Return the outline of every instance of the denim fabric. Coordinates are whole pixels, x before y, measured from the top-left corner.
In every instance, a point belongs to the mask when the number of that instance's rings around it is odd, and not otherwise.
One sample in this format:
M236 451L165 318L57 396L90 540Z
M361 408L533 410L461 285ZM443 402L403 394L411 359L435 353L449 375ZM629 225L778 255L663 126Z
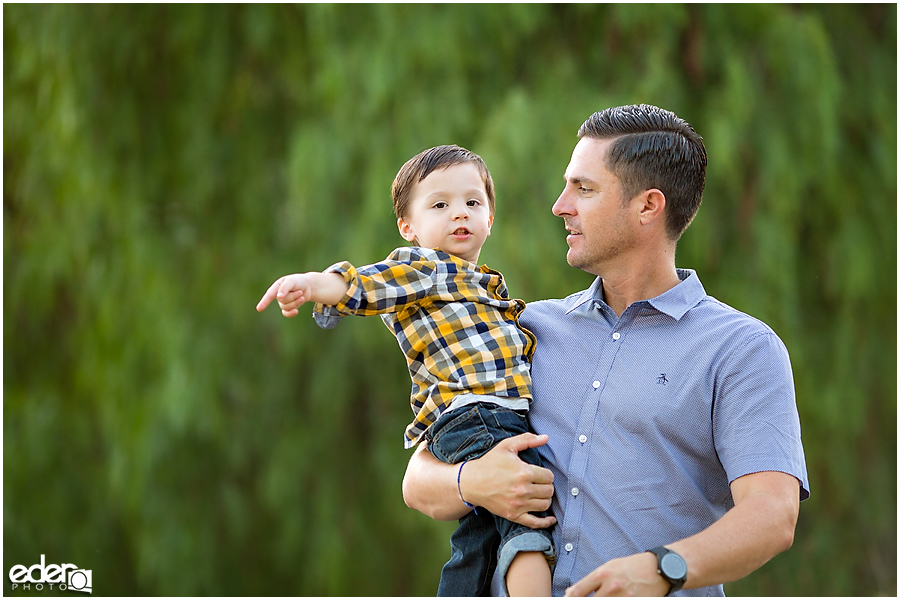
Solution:
M550 530L535 530L499 517L483 509L478 509L459 520L459 526L451 538L451 558L443 568L437 596L476 596L489 595L491 578L497 565L500 556L503 575L516 551L543 551L552 565L556 561ZM477 403L444 413L429 429L426 435L429 451L441 462L453 464L480 457L502 440L529 431L525 417L515 411L488 403ZM536 449L531 448L519 453L520 458L527 463L541 466L541 460ZM550 513L536 513L542 517ZM510 548L503 552L509 542Z

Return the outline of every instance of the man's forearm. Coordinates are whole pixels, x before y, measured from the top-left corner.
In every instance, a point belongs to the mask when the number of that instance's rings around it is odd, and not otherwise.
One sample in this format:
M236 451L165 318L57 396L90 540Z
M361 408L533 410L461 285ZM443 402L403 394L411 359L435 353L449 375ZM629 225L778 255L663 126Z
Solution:
M553 475L548 469L523 462L517 452L546 444L548 437L527 433L503 440L480 458L469 460L460 473L460 466L441 463L422 445L415 451L409 463L403 483L404 500L408 506L438 520L451 520L460 518L471 509L464 504L462 498L475 506L482 507L498 516L533 528L546 528L557 522L553 516L540 518L530 513L549 510L554 490L552 485Z
M404 501L410 507L436 520L457 520L470 511L459 497L456 481L458 466L444 463L438 460L426 449L424 444L420 444L409 462L402 486Z
M748 575L779 553L791 547L799 509L799 482L792 476L777 472L761 472L742 477L731 483L735 506L720 519L707 528L690 537L664 545L681 555L689 567L684 587L690 589L731 582ZM664 595L668 589L668 583L657 574L657 558L645 552L612 560L600 566L567 590L566 595L578 596L595 595L632 595L641 596Z
M762 566L772 558L791 547L799 509L799 484L795 478L781 473L761 473L748 476L761 480L741 498L731 510L715 523L698 534L666 546L682 555L688 566L688 578L685 587L696 588L730 582L743 578Z

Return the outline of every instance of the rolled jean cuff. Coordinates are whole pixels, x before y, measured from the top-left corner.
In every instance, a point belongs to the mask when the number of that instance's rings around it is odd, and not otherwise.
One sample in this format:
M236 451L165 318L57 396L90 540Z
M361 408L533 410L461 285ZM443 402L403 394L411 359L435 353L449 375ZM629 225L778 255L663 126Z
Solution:
M500 550L497 569L499 575L504 596L509 598L509 592L506 581L507 572L515 556L521 552L541 552L548 558L548 564L551 568L555 566L556 556L553 546L547 535L533 531L526 531L507 540Z

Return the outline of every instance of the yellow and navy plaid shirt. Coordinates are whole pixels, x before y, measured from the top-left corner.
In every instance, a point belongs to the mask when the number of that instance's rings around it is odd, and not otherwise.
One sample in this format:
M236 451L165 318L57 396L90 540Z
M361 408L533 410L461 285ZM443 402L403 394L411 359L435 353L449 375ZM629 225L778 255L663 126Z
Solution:
M346 295L336 307L316 304L313 315L321 328L332 328L345 315L380 315L397 340L406 357L412 381L411 404L416 419L405 429L405 448L413 447L457 395L464 394L489 394L503 397L531 399L530 362L536 342L533 334L518 325L518 316L526 305L522 300L510 299L500 273L437 250L405 246L394 251L384 261L358 268L347 262L337 263L325 271L341 273L349 285Z

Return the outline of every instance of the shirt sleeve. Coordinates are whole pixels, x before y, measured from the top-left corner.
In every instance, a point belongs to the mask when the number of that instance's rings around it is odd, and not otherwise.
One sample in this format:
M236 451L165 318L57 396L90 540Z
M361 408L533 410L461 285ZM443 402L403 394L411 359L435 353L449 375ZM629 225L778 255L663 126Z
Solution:
M384 261L357 268L345 261L334 264L325 271L341 274L348 285L348 290L338 304L332 307L316 303L313 315L318 325L324 328L333 328L341 318L348 315L367 316L395 313L414 305L424 303L439 290L435 284L441 271L445 270L440 263L425 256L414 248L400 248L391 253Z
M766 471L777 471L793 475L800 483L800 499L805 500L809 495L809 486L790 362L786 348L773 331L757 332L732 352L725 362L723 371L717 376L713 414L713 429L717 453L730 482L744 475Z

